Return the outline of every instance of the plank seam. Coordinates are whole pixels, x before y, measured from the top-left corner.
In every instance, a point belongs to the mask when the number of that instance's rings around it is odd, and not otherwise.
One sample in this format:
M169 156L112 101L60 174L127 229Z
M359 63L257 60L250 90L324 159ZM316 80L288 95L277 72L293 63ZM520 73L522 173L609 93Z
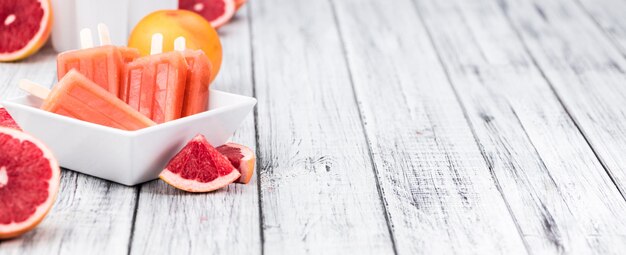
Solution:
M517 113L511 106L510 109L515 118L518 122L519 125L521 126L525 136L529 143L531 144L534 151L534 154L536 154L540 162L542 167L546 170L546 173L553 185L560 191L559 187L553 177L543 159L543 158L537 149L537 148L527 131ZM567 207L570 212L572 211L569 208L569 204L564 201L562 196L560 196L561 199Z
M132 246L136 221L137 214L138 210L140 195L142 186L146 184L144 184L134 189L136 193L135 198L135 204L133 212L132 221L130 232L130 235L128 245L127 254L130 255L132 250Z
M330 5L334 22L337 28L338 37L341 45L341 50L344 57L346 69L347 69L349 81L351 86L353 99L356 104L363 134L367 144L368 153L374 174L376 186L385 218L394 254L398 254L391 218L387 209L387 205L383 190L379 180L380 175L377 167L375 163L372 151L372 144L367 132L363 115L356 91L353 75L348 57L347 51L337 13L335 4L333 0L328 0Z
M411 2L423 28L424 28L430 43L435 53L440 66L444 73L449 86L450 86L459 105L462 111L466 121L470 129L475 142L486 165L489 170L490 174L499 193L502 198L511 218L522 241L527 254L530 254L530 246L524 236L521 227L513 213L510 205L503 193L503 191L491 164L490 164L483 146L479 140L474 127L469 118L466 107L462 102L457 90L453 83L452 79L448 70L444 63L438 48L433 38L432 34L425 21L418 5L414 0L411 1ZM466 18L461 13L457 13L464 19ZM475 37L472 30L468 31Z
M527 54L533 64L547 83L551 91L559 103L563 108L568 117L569 117L576 128L580 133L594 155L607 174L609 178L616 187L624 200L626 200L626 195L624 190L622 190L611 173L610 169L602 159L590 141L587 135L581 127L575 117L571 114L570 110L559 95L550 79L547 76L528 47L528 46L522 35L514 25L508 12L505 7L506 3L501 0L496 0L501 11L506 19L509 26L520 41L526 54Z
M260 254L263 255L265 254L264 246L265 242L264 233L264 221L262 205L263 198L262 200L261 176L261 172L263 164L263 159L261 156L259 143L260 137L258 125L258 107L254 107L253 112L255 139L255 152L257 157L257 161L255 166L257 174L256 176L257 180L258 205L259 217L259 232L261 245L260 246L261 250ZM252 5L248 5L246 8L247 16L249 38L250 46L250 57L252 89L252 97L257 98L256 86L255 65L254 52L252 18L252 10L251 12Z

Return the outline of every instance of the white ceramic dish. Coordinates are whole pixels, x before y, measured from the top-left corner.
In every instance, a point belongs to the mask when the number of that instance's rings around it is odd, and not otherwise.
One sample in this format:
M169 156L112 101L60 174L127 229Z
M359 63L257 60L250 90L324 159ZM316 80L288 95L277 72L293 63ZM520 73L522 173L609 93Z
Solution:
M93 31L97 31L96 28L98 23L105 23L109 28L113 45L127 45L127 38L134 26L146 15L154 11L164 9L178 9L178 0L52 0L53 16L53 24L51 38L53 47L59 52L76 49L80 48L79 31L84 28L89 28Z
M256 104L256 99L215 90L211 90L208 111L136 131L126 131L90 123L40 110L41 99L31 96L24 96L4 101L2 103L21 128L43 141L53 152L62 167L126 185L134 185L157 178L160 172L171 158L194 136L200 133L204 135L213 146L221 145L228 140Z

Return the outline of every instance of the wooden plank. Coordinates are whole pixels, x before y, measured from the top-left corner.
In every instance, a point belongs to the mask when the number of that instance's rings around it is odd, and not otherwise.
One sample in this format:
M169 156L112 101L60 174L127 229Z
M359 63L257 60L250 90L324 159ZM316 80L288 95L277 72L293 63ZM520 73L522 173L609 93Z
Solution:
M391 223L398 253L407 254L471 253L482 254L500 253L515 254L526 253L523 241L474 138L460 105L449 83L422 23L416 13L414 4L409 0L396 0L392 5L379 1L346 0L335 1L338 20L345 45L357 97L365 122L365 129L368 136Z
M557 0L531 1L524 2L508 1L502 2L502 7L513 25L523 40L525 45L576 123L613 179L624 197L626 186L626 158L622 155L626 153L626 115L624 111L623 103L626 99L626 87L623 86L626 81L626 61L606 36L583 11L574 2Z
M0 242L1 254L70 254L88 251L92 254L121 254L127 252L133 214L135 205L136 189L116 184L63 169L61 180L61 188L56 203L42 223L32 231L18 238ZM56 53L49 47L43 49L40 53L21 62L0 64L0 93L0 98L8 98L23 94L17 87L18 79L27 78L45 85L52 85L56 78Z
M626 249L625 225L616 212L626 211L626 203L587 143L530 58L496 3L492 1L429 1L419 1L419 10L425 22L458 96L463 104L474 131L482 146L483 153L497 178L512 212L518 223L531 252L536 254L557 253L610 253Z
M132 254L261 254L261 243L257 181L256 175L248 185L232 184L224 189L215 192L203 194L193 194L180 191L159 180L147 183L141 189L131 249ZM248 17L246 16L247 7L243 7L237 14L235 19L220 29L224 53L222 69L212 87L222 90L249 96L253 95ZM243 125L237 131L233 140L255 150L255 139L254 116L250 114Z
M611 40L624 57L626 57L626 17L624 14L624 10L626 10L626 1L620 0L578 0L576 1L586 13L601 29Z
M350 84L350 80L329 1L264 0L248 2L252 8L252 32L254 69L258 107L258 127L260 154L262 215L264 244L264 253L271 254L393 254L393 248L371 161L358 110Z
M40 52L24 60L15 62L4 63L0 63L0 99L7 99L27 94L17 88L17 81L23 78L27 78L35 82L46 85L50 85L54 82L56 82L56 52L50 47L48 46L43 48Z

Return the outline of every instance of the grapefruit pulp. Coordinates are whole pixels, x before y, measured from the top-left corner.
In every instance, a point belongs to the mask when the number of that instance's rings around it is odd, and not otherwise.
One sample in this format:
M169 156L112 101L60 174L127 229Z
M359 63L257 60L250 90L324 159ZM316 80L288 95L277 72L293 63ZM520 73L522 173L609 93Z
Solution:
M237 8L236 0L179 0L179 9L183 9L195 12L203 16L206 20L210 22L213 27L217 29L228 22L233 16Z
M0 107L0 127L5 127L21 130L17 124L11 116L6 110L6 109L1 106Z
M52 14L50 0L21 0L19 1L0 1L0 61L13 61L22 59L34 53L41 48L49 37L52 25Z
M56 160L48 149L41 142L29 135L15 129L0 127L0 239L11 238L23 234L36 226L42 220L54 203L59 189L60 177L60 169Z
M247 147L239 144L233 143L228 143L223 145L216 148L222 155L226 156L234 167L241 173L241 177L235 182L246 184L249 182L254 172L256 158L253 151Z
M179 189L191 192L209 192L224 187L238 179L241 175L224 155L220 154L213 146L211 146L203 135L199 134L192 139L181 151L172 158L166 167L161 173L159 177L169 184Z

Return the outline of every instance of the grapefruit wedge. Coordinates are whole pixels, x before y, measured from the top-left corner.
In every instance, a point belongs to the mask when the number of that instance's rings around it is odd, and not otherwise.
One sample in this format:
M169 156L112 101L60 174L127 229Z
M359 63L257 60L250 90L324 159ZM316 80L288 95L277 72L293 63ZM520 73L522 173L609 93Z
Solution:
M18 1L0 1L0 61L13 61L22 59L38 51L44 45L50 34L52 22L52 14L50 0L20 0Z
M241 176L236 182L246 184L249 182L254 173L255 165L256 158L253 151L247 147L239 144L233 143L228 143L223 145L216 148L222 155L226 156L233 166L240 172Z
M22 234L38 225L51 208L56 198L59 189L60 177L60 169L56 160L44 144L31 136L15 129L0 127L0 239L12 238Z
M0 104L0 127L5 127L21 130L10 114L7 112L5 108L3 108Z
M203 135L200 134L195 137L176 155L172 158L166 167L161 173L159 177L164 181L176 188L190 192L207 192L219 189L237 180L241 175L225 156L221 154L212 146L211 146Z
M210 22L213 27L217 29L228 22L234 15L236 11L236 4L235 0L179 0L179 9L183 9L195 12L203 16L206 20Z

